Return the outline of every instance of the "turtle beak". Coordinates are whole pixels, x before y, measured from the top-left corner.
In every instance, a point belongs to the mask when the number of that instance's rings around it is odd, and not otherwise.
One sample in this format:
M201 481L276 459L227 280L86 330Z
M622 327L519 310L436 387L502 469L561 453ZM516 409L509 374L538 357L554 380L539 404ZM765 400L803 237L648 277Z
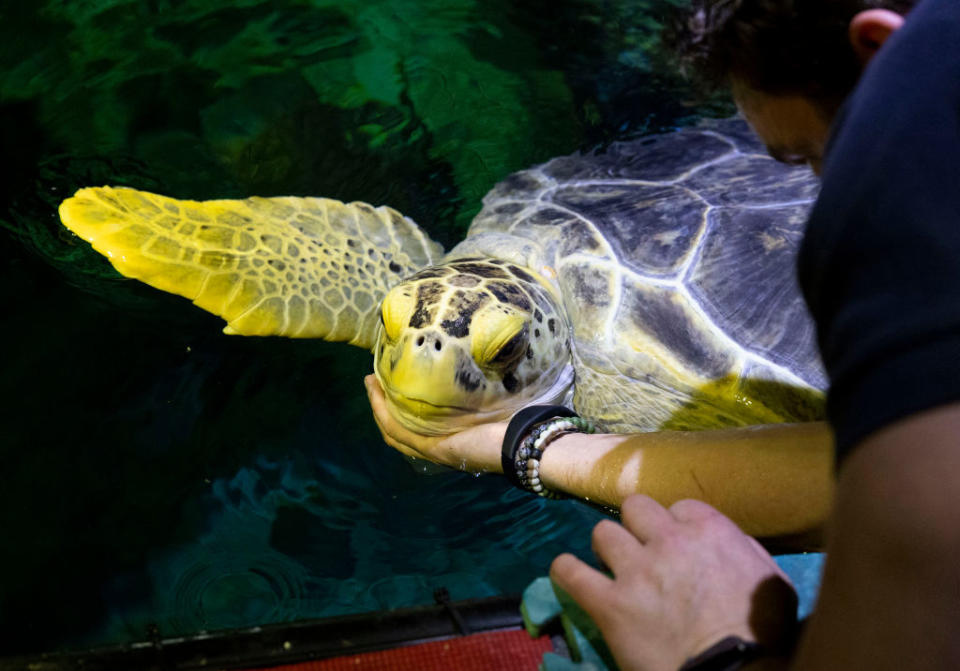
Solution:
M439 333L426 330L405 335L391 355L378 358L376 365L376 372L388 399L397 411L397 415L416 419L418 424L426 420L470 412L469 390L458 382L458 374L464 363L458 355L457 348L449 346L444 337ZM477 376L484 382L482 375L477 370Z

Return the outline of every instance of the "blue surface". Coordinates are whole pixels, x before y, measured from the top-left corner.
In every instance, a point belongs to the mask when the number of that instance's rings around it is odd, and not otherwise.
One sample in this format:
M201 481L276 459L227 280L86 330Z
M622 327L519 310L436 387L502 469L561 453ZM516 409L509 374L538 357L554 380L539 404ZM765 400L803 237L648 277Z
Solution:
M825 553L803 553L783 555L775 557L777 563L793 583L798 595L798 618L805 618L813 610L819 590L825 558Z

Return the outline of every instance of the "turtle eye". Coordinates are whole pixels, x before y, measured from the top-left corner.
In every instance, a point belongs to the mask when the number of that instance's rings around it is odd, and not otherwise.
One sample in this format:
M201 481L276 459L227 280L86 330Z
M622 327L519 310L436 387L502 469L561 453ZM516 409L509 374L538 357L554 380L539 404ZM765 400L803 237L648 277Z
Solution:
M528 338L528 320L523 314L498 312L491 315L476 316L471 327L472 340L471 347L473 357L478 364L502 366L513 361L525 351Z
M416 300L407 287L399 286L391 290L384 299L381 308L380 317L384 331L389 341L394 342L398 340L409 321L415 309Z
M512 362L524 352L528 341L528 327L525 323L523 328L500 348L495 355L490 361L491 364L500 365L505 365Z

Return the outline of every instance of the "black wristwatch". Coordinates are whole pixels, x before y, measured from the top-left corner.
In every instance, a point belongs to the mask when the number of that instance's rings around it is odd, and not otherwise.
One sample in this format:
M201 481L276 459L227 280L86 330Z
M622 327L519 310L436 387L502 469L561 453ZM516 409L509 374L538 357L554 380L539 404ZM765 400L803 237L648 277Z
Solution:
M730 636L723 639L703 652L689 659L680 667L679 671L736 671L751 661L768 654L763 647L756 643L747 641L736 636Z

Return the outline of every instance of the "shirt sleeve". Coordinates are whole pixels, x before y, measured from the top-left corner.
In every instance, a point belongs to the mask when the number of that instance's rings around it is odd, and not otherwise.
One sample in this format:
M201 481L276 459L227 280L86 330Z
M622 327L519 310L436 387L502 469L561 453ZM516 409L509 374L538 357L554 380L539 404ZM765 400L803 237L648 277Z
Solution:
M960 3L955 0L923 0L868 66L833 131L823 175L823 187L808 224L799 259L800 284L817 325L819 345L830 380L826 412L836 433L838 460L871 432L906 416L960 399Z

